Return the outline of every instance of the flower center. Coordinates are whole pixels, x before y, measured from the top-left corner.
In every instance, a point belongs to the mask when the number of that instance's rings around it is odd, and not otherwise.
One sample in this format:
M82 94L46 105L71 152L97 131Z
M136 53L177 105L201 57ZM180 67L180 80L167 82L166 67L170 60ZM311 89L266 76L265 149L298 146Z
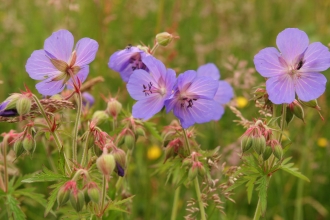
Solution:
M188 110L188 108L192 108L193 106L193 102L198 100L195 98L190 98L186 97L186 95L185 94L181 94L180 97L181 104L181 108L184 108L186 106Z
M146 67L143 62L142 62L140 53L137 53L135 54L131 57L129 62L131 63L132 67L132 69L133 71L137 69L146 69Z

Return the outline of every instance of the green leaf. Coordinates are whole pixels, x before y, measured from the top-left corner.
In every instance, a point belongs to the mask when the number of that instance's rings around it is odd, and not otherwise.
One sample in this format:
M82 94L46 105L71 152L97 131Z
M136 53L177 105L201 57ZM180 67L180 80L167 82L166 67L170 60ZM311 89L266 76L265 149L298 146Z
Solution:
M21 181L25 183L42 182L53 181L64 180L68 180L68 177L64 176L65 175L55 173L49 170L45 167L43 168L43 172L35 174L34 176L23 180Z
M300 172L296 170L299 170L296 168L292 168L290 167L294 164L291 163L289 164L287 164L291 166L289 166L285 165L287 166L283 166L279 169L281 169L295 176L308 182L310 182L310 180Z
M234 184L229 187L225 190L227 192L232 190L242 185L248 181L249 180L243 179L245 178L241 178L237 180L236 180Z
M130 200L136 196L134 195L131 196L125 199L119 201L115 201L115 202L111 204L116 205L120 205Z
M11 194L7 195L7 200L6 202L8 206L11 213L10 212L10 216L13 215L15 220L22 220L26 219L26 217L24 213L21 209L18 202Z
M150 122L144 122L143 124L146 129L147 130L152 134L150 135L156 138L160 141L163 141L163 139L159 134L159 133L155 127L155 124Z
M5 196L6 195L6 191L5 193L1 188L0 191L0 198Z
M247 187L248 203L250 204L253 192L254 186L256 179L257 178L252 178L247 182L246 187Z
M267 175L263 175L256 183L258 184L257 190L259 191L259 198L261 206L261 212L263 216L266 210L267 204Z
M115 206L109 205L106 210L107 211L112 210L122 212L129 213L129 212L119 207Z
M48 203L46 207L46 209L44 215L45 216L49 215L48 214L51 210L56 201L58 192L63 184L64 184L65 181L58 183L51 186L51 188L55 188L54 189L51 193L48 199Z

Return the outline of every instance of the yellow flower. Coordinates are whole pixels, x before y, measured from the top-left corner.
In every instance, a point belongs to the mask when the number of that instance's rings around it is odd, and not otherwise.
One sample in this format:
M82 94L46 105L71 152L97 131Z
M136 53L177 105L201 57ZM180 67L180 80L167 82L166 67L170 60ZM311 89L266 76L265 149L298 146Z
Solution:
M317 145L320 147L325 147L329 144L328 143L327 139L322 137L323 138L319 138L317 141Z
M248 100L244 97L242 96L238 96L236 99L237 104L238 108L243 108L248 104Z
M162 152L161 151L160 147L159 147L156 145L152 145L152 146L148 148L147 155L148 159L150 160L154 160L158 159L161 155Z

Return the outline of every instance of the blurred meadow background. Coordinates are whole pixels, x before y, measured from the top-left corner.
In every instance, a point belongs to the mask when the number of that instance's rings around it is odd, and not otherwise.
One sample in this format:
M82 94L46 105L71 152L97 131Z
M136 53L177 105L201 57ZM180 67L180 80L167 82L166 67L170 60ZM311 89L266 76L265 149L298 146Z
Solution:
M229 104L236 106L247 119L259 118L258 110L252 101L247 103L255 86L262 84L264 80L254 69L253 58L261 49L272 46L276 47L276 35L287 27L296 27L306 32L311 42L319 41L330 47L330 0L295 0L291 1L279 0L229 0L178 1L174 0L79 0L0 0L0 103L10 94L24 89L24 83L36 94L35 81L30 78L25 70L26 61L34 50L41 49L46 38L59 29L67 29L74 35L76 43L81 37L89 37L99 42L99 48L96 58L90 65L89 79L102 75L105 80L89 92L97 99L94 109L105 109L106 104L101 98L100 94L116 96L126 109L130 109L134 102L126 90L125 84L117 73L109 69L107 65L110 55L119 49L123 49L129 44L135 45L143 43L152 47L154 38L157 33L165 31L181 37L168 46L157 50L155 57L163 61L167 67L175 69L178 74L190 69L196 70L202 64L213 62L219 67L222 79L228 80L234 88L236 98ZM319 220L330 219L330 125L329 121L330 99L330 88L328 83L326 93L318 99L324 121L319 116L316 110L305 109L305 123L295 119L290 125L287 132L293 142L285 156L292 156L294 164L312 181L308 183L282 172L277 172L268 189L268 205L265 219L315 219ZM156 165L164 160L160 142L152 138L147 140L140 140L134 153L132 165L128 181L131 185L131 193L136 195L132 202L129 215L120 215L122 219L169 219L175 189L169 184L165 184L166 176L154 173ZM222 161L228 165L240 165L240 137L245 130L234 122L236 117L227 106L226 111L221 121L194 126L200 134L198 140L202 149L211 149L221 145ZM257 202L257 193L254 194L251 204L248 204L245 188L240 186L232 197L236 202L225 201L225 216L210 206L206 209L209 219L252 219ZM19 173L26 174L40 170L42 166L49 166L44 150L39 147L33 157L20 158L16 163ZM43 219L44 208L33 203L21 201L28 219ZM179 211L179 220L186 214L186 200L195 196L192 190L182 189ZM174 117L161 112L150 121L157 123L157 128L160 132ZM48 184L24 184L24 187L37 187L37 191L48 195ZM9 124L0 122L0 133L17 128L17 124ZM330 69L323 73L330 81ZM114 214L109 219L120 218Z

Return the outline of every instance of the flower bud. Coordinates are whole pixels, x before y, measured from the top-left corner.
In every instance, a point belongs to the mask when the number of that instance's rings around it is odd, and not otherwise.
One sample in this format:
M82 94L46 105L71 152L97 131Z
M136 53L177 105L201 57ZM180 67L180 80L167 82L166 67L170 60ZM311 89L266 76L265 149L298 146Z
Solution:
M5 101L5 102L8 101L9 101L6 107L6 109L15 109L16 107L17 100L23 95L19 93L14 93L8 97Z
M26 136L24 138L22 142L23 146L23 148L24 148L26 152L31 153L35 150L36 146L36 143L32 135L30 134L26 134Z
M262 155L264 161L268 160L271 155L273 151L271 147L270 146L266 146L266 148Z
M98 111L94 112L94 113L92 117L92 120L96 122L97 125L99 125L107 121L108 121L109 116L108 115L105 111Z
M264 136L257 136L252 138L252 146L256 153L260 155L265 151L266 145L266 141Z
M173 35L168 33L169 32L163 32L156 35L156 41L159 45L163 46L167 46L172 41L174 37Z
M206 170L204 166L202 165L200 166L198 166L198 171L199 175L204 176L206 174Z
M192 166L193 161L189 158L187 158L182 161L182 166L184 167L188 167Z
M113 171L116 165L114 157L112 154L107 154L103 153L96 161L96 164L98 168L103 174L103 175L110 176Z
M114 158L116 163L120 163L119 164L123 169L126 165L126 155L125 151L119 148L114 148L111 153L112 154Z
M16 108L19 115L23 115L29 113L31 108L32 103L30 98L29 97L25 95L21 95L18 99L16 104Z
M294 114L293 113L289 107L288 105L286 115L286 121L287 125L292 121Z
M88 185L87 193L89 198L90 198L90 200L97 204L99 203L100 199L100 190L96 183L92 182L91 181Z
M59 190L57 196L57 200L58 206L61 206L66 204L70 197L70 191L69 189L65 189L67 188L63 185Z
M17 158L25 152L22 142L23 141L19 139L15 141L14 146L14 150L16 154L16 158Z
M283 150L281 146L281 145L278 144L274 146L274 150L273 153L276 158L280 160L282 159L283 155Z
M197 167L192 166L189 170L188 175L188 179L191 181L195 179L198 173L198 171Z
M82 210L85 203L84 192L81 190L78 191L74 192L76 191L71 191L70 198L70 202L72 206L76 211L76 212L80 212Z
M142 126L137 126L136 129L135 135L142 136L144 137L145 136L145 132Z
M111 116L116 119L120 112L122 108L122 104L115 99L113 98L112 98L108 101L107 106L107 107L105 111Z
M310 100L312 101L305 102L299 99L298 98L299 103L300 103L305 106L307 107L319 109L321 108L319 107L316 99L314 100Z
M249 150L252 146L252 138L250 136L244 135L243 136L241 139L241 145L242 153L244 153Z
M124 141L125 145L129 148L127 149L132 149L135 143L135 139L134 135L130 132L126 132L128 133L125 135Z
M304 111L302 107L297 100L295 100L290 104L289 103L288 107L290 110L294 115L295 116L303 121L304 121Z

